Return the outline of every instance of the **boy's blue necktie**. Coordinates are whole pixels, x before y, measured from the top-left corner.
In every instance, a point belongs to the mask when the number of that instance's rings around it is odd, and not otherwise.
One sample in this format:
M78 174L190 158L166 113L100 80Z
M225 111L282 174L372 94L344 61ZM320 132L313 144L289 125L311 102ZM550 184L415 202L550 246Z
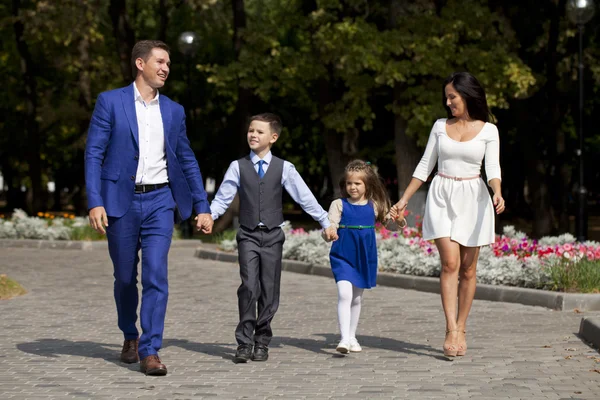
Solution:
M264 160L259 160L258 165L258 174L261 179L264 177L265 171L264 172L263 166L265 162Z

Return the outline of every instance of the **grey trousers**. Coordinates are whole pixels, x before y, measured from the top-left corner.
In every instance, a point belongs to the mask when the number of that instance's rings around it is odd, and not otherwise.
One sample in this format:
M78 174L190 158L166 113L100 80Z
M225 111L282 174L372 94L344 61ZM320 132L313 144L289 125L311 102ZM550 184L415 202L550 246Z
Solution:
M241 226L236 236L240 269L241 284L237 292L239 313L239 323L235 332L236 339L238 344L250 344L258 343L268 346L272 337L271 322L279 306L281 272L282 262L282 247L285 240L285 235L279 227L271 230L259 229L250 230Z

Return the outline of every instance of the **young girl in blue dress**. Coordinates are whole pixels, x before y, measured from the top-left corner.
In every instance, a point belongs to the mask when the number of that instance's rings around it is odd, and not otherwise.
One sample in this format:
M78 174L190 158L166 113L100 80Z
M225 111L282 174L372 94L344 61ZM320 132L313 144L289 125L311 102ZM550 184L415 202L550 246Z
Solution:
M369 163L361 160L353 160L346 166L344 175L340 182L342 198L332 201L329 211L330 227L323 232L323 236L326 241L334 241L330 251L330 263L338 290L338 316L341 339L336 349L339 353L360 352L362 349L355 336L360 315L363 290L376 286L377 268L377 254L375 228L376 221L387 223L390 219L390 200L382 180ZM407 224L401 216L400 225Z

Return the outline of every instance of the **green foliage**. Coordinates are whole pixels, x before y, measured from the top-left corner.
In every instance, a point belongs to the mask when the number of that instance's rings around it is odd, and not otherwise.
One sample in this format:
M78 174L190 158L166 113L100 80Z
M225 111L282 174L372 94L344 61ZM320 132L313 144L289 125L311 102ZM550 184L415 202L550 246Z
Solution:
M520 60L515 52L518 47L507 20L492 11L481 1L449 1L438 16L429 4L413 6L398 15L395 29L387 28L376 22L386 10L376 10L380 15L368 13L343 17L342 2L330 0L319 2L320 8L305 18L301 14L298 2L284 3L269 3L269 11L249 15L248 27L243 34L245 45L239 60L223 65L211 64L199 66L207 78L219 91L219 95L231 98L230 104L234 105L237 83L251 89L265 103L285 102L327 128L342 133L357 126L362 132L372 130L376 114L373 104L376 97L383 96L389 110L402 115L409 123L408 132L426 140L432 121L444 114L441 105L441 81L454 70L468 70L475 74L487 89L491 107L507 108L509 99L528 95L536 81L529 68ZM319 87L326 81L333 87L332 100L323 106L319 104ZM387 91L396 85L402 85L404 89L399 103L393 103ZM249 14L264 2L249 1L247 6Z
M600 261L596 260L589 260L585 258L575 261L563 260L549 267L550 276L553 283L553 290L568 292L593 293L600 293Z
M166 0L166 13L159 13L159 0L126 2L128 17L136 39L154 39L163 34L171 49L172 69L163 93L185 105L193 125L188 133L204 174L219 179L230 161L227 147L239 141L234 130L239 87L247 89L252 93L247 112L273 111L283 115L284 131L274 150L295 164L312 189L320 188L328 171L324 136L336 131L341 136L355 129L360 133L357 156L393 166L397 158L394 140L393 119L397 114L407 121L407 133L423 146L434 120L443 116L441 82L453 71L468 70L484 84L493 113L501 119L502 133L512 137L502 143L523 146L515 137L524 133L514 110L519 103L544 105L548 93L541 92L551 76L545 68L551 56L556 57L561 120L560 125L569 140L565 147L572 146L576 125L571 109L576 105L576 31L560 9L559 34L556 54L547 55L553 3L524 0L495 1L469 0L428 1L300 0L245 0L246 26L240 30L241 50L237 55L233 45L232 3L218 0ZM5 39L0 44L0 68L7 96L0 97L0 150L0 167L14 189L31 182L27 161L28 137L25 131L26 99L19 56L14 38L13 21L22 21L35 68L32 72L37 86L37 120L41 129L43 182L56 181L59 187L70 189L68 197L82 195L83 157L86 131L97 93L123 85L109 8L112 0L82 0L46 1L25 1L16 20L9 5L0 3L0 32ZM586 65L586 115L589 119L600 104L600 77L597 21L586 26L584 61ZM176 47L180 32L195 31L201 43L195 56L187 60ZM550 148L557 140L541 132L524 132ZM587 129L588 151L600 148L597 132ZM548 117L541 106L530 113L540 121ZM597 179L597 168L588 174ZM526 154L528 149L515 149Z
M103 235L97 232L88 225L83 226L71 227L70 234L70 240L77 241L101 241L106 240L106 235Z
M0 274L0 300L6 300L26 293L26 290L17 282L8 277L4 274Z
M235 229L228 229L221 232L206 236L205 236L201 239L209 243L214 243L219 244L224 241L232 241L236 239L237 230Z

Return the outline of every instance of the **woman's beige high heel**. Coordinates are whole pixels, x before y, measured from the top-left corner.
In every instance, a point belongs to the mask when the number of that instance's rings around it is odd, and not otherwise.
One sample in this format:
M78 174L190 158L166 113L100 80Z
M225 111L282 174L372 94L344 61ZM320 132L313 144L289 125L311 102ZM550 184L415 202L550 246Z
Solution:
M455 344L448 344L444 343L443 348L443 350L444 356L449 357L453 357L457 356L458 352L458 346ZM458 330L446 330L446 338L450 332L458 332Z
M459 330L459 332L461 332L465 335L465 339L464 343L460 343L458 346L457 356L463 356L465 355L467 351L466 334L466 330Z

